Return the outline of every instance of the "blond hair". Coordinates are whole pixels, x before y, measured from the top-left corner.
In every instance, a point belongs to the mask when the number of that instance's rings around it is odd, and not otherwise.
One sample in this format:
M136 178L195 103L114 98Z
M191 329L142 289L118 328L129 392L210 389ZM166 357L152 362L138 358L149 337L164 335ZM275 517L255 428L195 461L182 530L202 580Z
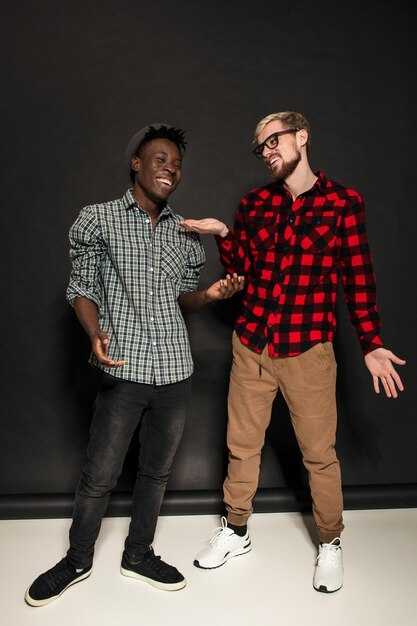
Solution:
M253 141L253 143L257 143L258 138L266 125L273 121L280 121L285 128L291 128L304 129L308 131L307 150L310 146L311 131L308 120L300 113L292 111L286 111L271 114L263 118L258 124L255 130Z

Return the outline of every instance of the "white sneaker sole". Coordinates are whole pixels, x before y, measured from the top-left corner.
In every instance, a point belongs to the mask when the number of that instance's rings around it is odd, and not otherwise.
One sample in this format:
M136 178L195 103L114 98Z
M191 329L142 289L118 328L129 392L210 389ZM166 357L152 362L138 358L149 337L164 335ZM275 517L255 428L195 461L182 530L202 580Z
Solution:
M341 589L343 585L343 584L338 587L335 589L328 589L326 586L322 585L321 585L318 587L313 584L314 589L318 592L330 594L330 593L334 593Z
M182 581L175 583L164 583L149 578L136 573L136 572L121 567L120 570L122 575L138 580L145 582L154 587L161 590L170 591L176 591L184 588L187 584L185 579Z
M60 597L68 588L77 583L89 577L92 571L92 569L76 579L70 583L58 594L54 596L44 599L37 600L32 598L29 593L30 586L27 590L24 598L27 604L34 607L44 606L54 601Z
M226 563L229 559L238 556L243 555L251 551L251 543L249 539L249 543L245 546L237 549L231 552L226 554L223 559L215 564L211 565L205 565L201 563L198 559L195 559L193 565L201 569L205 569L209 570L216 569L220 567Z

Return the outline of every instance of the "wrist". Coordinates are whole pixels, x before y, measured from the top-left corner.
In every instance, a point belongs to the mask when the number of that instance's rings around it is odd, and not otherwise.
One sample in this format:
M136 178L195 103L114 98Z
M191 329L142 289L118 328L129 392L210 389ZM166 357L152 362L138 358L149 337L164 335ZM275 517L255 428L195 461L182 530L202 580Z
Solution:
M99 328L92 328L87 331L87 333L91 342L95 341L94 340L94 339L99 338L100 332L101 334L101 329Z
M220 237L222 238L226 237L229 232L229 229L225 224L224 227L219 234Z
M204 290L203 294L204 302L207 303L211 302L214 299L208 294L209 288L208 288Z

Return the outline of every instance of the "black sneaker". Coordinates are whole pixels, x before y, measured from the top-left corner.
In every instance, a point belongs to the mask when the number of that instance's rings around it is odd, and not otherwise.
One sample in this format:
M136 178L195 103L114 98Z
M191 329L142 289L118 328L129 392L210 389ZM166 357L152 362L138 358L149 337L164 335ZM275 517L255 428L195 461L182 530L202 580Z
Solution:
M126 576L141 580L159 589L173 591L182 589L186 585L186 581L183 575L174 567L164 562L159 555L157 557L151 547L138 563L131 563L128 558L126 552L124 551L121 564L121 573Z
M42 606L48 604L56 599L70 586L88 577L92 571L92 567L86 568L78 572L68 561L66 557L53 567L44 573L40 575L28 589L25 595L25 601L32 606Z

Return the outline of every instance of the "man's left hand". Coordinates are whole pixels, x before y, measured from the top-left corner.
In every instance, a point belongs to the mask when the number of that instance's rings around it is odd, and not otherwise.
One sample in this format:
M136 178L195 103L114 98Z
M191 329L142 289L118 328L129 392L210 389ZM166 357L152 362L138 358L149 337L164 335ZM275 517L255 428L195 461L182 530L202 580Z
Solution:
M380 390L379 383L381 381L388 398L398 398L397 388L402 392L404 388L400 377L394 368L392 363L399 365L404 365L406 361L398 357L388 350L383 348L379 348L365 355L365 363L373 378L374 389L377 394Z

